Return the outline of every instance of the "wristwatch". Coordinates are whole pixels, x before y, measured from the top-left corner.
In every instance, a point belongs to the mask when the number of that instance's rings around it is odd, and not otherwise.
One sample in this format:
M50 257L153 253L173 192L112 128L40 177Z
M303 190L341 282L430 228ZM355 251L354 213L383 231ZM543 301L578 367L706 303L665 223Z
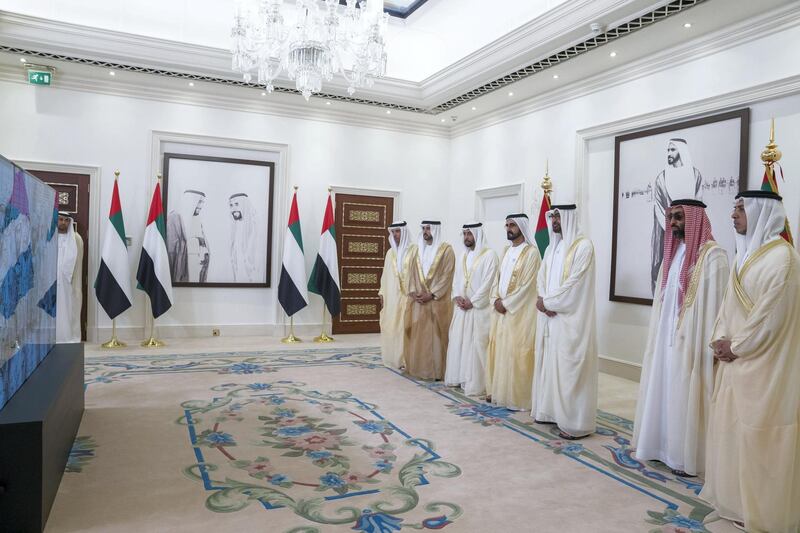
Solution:
M435 294L433 293L431 293L432 297L433 300L437 300L437 298Z

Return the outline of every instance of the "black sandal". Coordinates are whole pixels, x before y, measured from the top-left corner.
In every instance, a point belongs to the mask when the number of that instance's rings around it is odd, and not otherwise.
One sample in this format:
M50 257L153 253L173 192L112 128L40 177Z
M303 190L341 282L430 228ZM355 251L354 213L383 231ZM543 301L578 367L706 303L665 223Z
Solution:
M567 433L559 429L558 432L558 436L563 439L572 441L586 438L589 435L578 436L574 436Z

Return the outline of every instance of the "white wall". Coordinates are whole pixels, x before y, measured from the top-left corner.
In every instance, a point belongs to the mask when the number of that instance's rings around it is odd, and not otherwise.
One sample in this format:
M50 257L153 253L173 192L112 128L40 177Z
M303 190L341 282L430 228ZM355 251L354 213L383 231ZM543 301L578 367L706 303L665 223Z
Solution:
M451 146L451 218L454 222L471 217L474 189L524 181L528 214L537 215L541 194L539 186L547 158L555 188L553 200L560 203L570 200L582 201L584 226L595 245L597 266L597 299L599 348L602 355L636 363L640 363L646 338L650 307L610 302L609 291L614 163L614 136L630 129L637 117L646 115L651 124L667 120L679 120L681 110L723 95L800 75L796 46L800 39L800 27L795 27L693 61L496 124L453 138ZM783 163L788 181L780 186L794 231L798 231L800 208L800 94L749 104L751 110L749 184L752 189L760 186L763 170L759 156L768 140L769 119L774 116L777 124L777 141L784 153ZM607 132L597 137L597 131Z
M177 132L226 138L254 140L289 145L288 183L300 186L298 197L308 273L316 253L328 185L400 190L403 212L395 214L415 221L441 211L441 203L448 190L447 177L449 141L445 138L419 135L188 105L51 88L40 88L14 83L0 83L0 115L9 127L0 128L0 153L12 159L101 167L100 222L107 214L115 169L121 169L120 188L127 235L133 238L130 253L131 273L135 275L148 205L152 193L151 154L153 131ZM211 334L211 326L228 326L228 332L269 333L268 325L283 323L283 316L277 316L275 303L281 256L273 253L272 289L175 289L176 306L157 322L162 326L195 326L162 330L162 334ZM141 336L147 311L145 296L136 290L134 308L119 316L118 325L131 336ZM321 298L311 295L312 305L295 315L295 323L320 324L322 313ZM286 220L274 220L274 243L283 240ZM279 218L290 198L275 195L275 214ZM100 309L98 316L100 328L111 327L107 316Z

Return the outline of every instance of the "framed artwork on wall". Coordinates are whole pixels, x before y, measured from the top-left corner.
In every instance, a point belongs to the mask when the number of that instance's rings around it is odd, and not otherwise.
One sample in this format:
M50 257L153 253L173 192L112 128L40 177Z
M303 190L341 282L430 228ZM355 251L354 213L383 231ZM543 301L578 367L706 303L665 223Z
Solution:
M701 200L706 204L715 239L728 253L731 260L735 252L735 240L730 217L735 195L746 188L747 178L749 127L749 108L662 126L615 137L615 160L610 301L651 305L662 259L667 209L672 200L691 198Z
M271 267L273 197L275 174L274 162L171 153L165 153L163 159L164 198L167 214L166 238L173 287L270 287Z

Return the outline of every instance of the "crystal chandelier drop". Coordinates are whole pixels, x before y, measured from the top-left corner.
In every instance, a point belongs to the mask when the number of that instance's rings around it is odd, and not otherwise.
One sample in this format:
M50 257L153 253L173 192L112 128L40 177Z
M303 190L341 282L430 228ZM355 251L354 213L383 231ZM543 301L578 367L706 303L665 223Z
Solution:
M242 73L245 81L250 83L255 72L259 84L263 84L268 92L273 92L275 79L285 72L308 102L311 95L321 91L323 81L330 81L338 71L348 83L348 94L352 95L358 88L371 87L375 79L385 75L387 59L384 40L388 17L383 11L383 0L346 0L346 6L341 6L338 0L296 0L294 10L283 4L283 0L239 0L232 32L232 67L234 71Z

